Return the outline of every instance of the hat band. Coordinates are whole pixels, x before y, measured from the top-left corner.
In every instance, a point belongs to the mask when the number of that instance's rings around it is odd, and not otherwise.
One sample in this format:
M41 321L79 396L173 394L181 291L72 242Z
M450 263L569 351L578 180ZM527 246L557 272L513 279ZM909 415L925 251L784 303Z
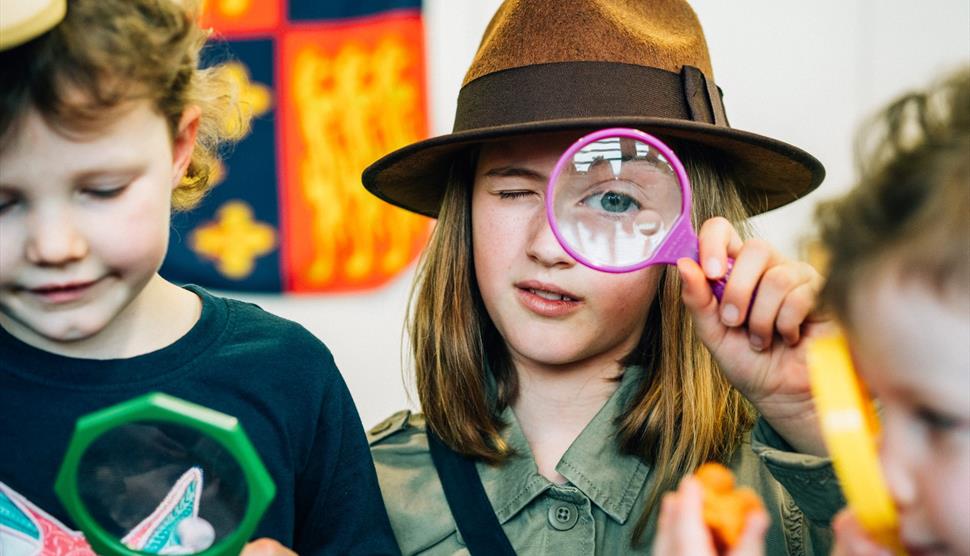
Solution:
M680 74L653 67L611 62L561 62L518 67L487 74L464 85L458 95L454 132L508 125L586 118L635 118L650 117L676 119L728 126L719 88L695 67L685 65Z

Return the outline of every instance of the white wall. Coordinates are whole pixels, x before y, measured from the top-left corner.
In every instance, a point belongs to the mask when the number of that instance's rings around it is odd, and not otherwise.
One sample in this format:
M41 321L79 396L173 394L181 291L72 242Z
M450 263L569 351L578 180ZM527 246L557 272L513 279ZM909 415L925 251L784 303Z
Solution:
M970 3L966 0L816 0L812 3L789 0L693 0L693 4L704 27L712 55L716 80L725 92L725 103L733 126L793 143L817 156L826 165L828 176L817 192L793 204L756 218L759 232L790 256L798 256L798 240L810 231L814 202L845 190L853 182L852 135L861 118L904 90L921 86L945 70L970 61ZM365 426L371 426L392 412L409 405L401 375L402 324L412 272L408 272L384 289L366 294L325 296L244 296L268 310L302 323L330 346L357 403ZM429 80L433 134L447 133L451 128L458 88L488 20L500 2L496 0L425 0L425 18L429 60Z

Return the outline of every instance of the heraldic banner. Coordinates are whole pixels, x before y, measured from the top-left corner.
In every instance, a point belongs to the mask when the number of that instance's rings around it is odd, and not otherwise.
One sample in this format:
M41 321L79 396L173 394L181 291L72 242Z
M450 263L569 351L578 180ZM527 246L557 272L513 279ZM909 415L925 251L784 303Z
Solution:
M169 252L160 273L176 283L193 283L220 290L275 292L342 292L372 289L390 281L417 258L430 233L431 221L389 205L367 193L359 181L362 169L385 153L428 136L428 118L421 0L206 0L202 25L215 29L204 55L204 64L228 62L239 86L241 107L254 115L250 133L225 153L216 186L195 210L173 215Z

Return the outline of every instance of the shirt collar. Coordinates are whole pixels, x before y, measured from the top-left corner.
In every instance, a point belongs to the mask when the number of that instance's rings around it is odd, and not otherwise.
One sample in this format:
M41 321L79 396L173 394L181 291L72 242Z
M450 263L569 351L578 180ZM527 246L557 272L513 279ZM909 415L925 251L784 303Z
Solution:
M564 454L556 468L571 484L579 489L595 504L614 520L621 524L625 523L646 480L649 470L640 458L620 452L616 440L616 420L623 412L629 397L635 393L642 372L637 366L626 369L617 389ZM524 434L511 409L507 408L501 416L508 425L503 432L503 437L515 453L500 466L492 466L480 461L477 465L480 477L500 523L506 522L540 494L553 485L540 475Z
M646 480L649 470L646 464L637 456L621 453L616 437L617 433L616 422L623 413L630 397L636 393L643 371L638 367L629 367L625 371L618 388L564 454L555 469L578 488L609 516L620 524L625 523Z
M533 455L522 430L511 408L506 408L502 415L503 421L508 424L503 432L503 436L513 453L506 461L499 465L490 465L481 461L477 463L480 478L498 519L500 523L504 523L516 514L536 497L552 486L551 482L539 474Z

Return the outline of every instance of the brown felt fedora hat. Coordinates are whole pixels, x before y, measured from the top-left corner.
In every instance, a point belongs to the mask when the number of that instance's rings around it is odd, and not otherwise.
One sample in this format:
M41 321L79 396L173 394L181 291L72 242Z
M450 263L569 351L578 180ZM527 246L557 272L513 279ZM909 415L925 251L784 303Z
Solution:
M683 0L506 0L489 23L459 94L453 132L405 146L384 156L363 171L362 182L369 191L392 204L432 217L437 215L451 162L457 153L482 141L528 133L621 126L640 128L664 138L689 141L718 151L728 158L743 185L744 201L754 214L791 202L818 187L824 176L824 168L814 156L787 143L730 127L722 103L722 91L716 86L706 43L699 21L690 6Z

